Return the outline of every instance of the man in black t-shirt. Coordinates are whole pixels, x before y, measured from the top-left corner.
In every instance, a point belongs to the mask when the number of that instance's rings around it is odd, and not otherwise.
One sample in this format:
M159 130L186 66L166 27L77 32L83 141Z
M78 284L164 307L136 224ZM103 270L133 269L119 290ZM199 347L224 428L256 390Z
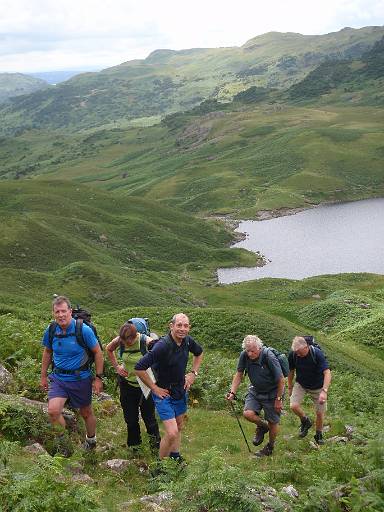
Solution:
M312 425L312 422L301 408L301 404L305 395L308 394L313 401L316 413L316 433L314 437L317 444L324 444L323 433L324 416L326 410L328 389L331 381L331 372L327 361L322 351L317 347L308 345L304 337L296 336L293 340L292 349L288 357L290 371L288 377L288 387L290 398L290 409L301 419L301 425L299 433L299 438L304 438ZM296 373L296 380L293 386L294 374Z
M244 338L242 345L243 351L240 355L237 370L233 378L230 390L226 396L227 400L233 400L236 396L236 392L242 380L245 370L251 382L245 402L243 416L249 421L257 425L256 432L252 443L257 446L263 442L265 433L269 432L269 441L256 455L260 457L272 455L277 434L281 411L285 380L279 362L273 352L264 347L261 339L254 335L249 335ZM264 413L265 421L260 417L261 409Z

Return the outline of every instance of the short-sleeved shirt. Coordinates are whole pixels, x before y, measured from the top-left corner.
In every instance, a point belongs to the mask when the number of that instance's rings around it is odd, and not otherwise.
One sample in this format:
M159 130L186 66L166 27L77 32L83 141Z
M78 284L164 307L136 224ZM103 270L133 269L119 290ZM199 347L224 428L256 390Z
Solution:
M195 356L199 356L203 351L202 347L189 335L185 337L180 345L175 342L170 334L169 334L157 341L152 350L142 357L135 366L135 370L147 370L150 366L156 370L157 380L157 385L165 389L177 386L184 386L186 369L190 352Z
M263 347L262 351L257 359L253 360L247 356L246 351L243 351L240 355L237 368L237 371L242 372L247 371L251 383L258 394L268 394L276 391L282 375L281 366L274 353Z
M53 359L54 367L66 370L77 370L88 361L88 356L84 348L80 346L76 339L75 330L76 322L73 318L66 330L67 337L56 337L56 334L61 334L64 332L57 323L51 347L49 340L49 326L45 332L42 341L42 345L47 348L53 350ZM98 344L97 338L91 328L84 324L82 326L82 333L84 341L89 349L95 348ZM57 371L55 373L56 377L62 380L69 381L74 381L84 379L90 377L91 373L89 369L87 369L75 374L64 374Z
M148 338L145 334L137 333L134 343L128 347L125 348L123 352L120 357L120 347L118 347L119 358L123 364L128 373L128 377L124 378L131 386L139 387L139 385L134 372L134 368L137 362L141 359L143 355L140 349L142 343L146 343Z
M310 389L319 389L323 387L324 375L324 371L330 367L322 351L316 347L312 346L305 357L299 357L295 355L293 351L290 351L288 358L289 366L290 370L296 370L296 380L303 388Z

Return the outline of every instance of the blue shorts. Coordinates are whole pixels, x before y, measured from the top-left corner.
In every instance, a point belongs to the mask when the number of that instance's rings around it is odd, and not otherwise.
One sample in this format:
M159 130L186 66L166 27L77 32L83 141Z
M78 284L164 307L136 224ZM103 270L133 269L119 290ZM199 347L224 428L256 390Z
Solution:
M92 378L90 377L76 381L63 381L53 374L49 374L49 383L48 400L59 397L69 399L70 405L74 408L82 408L90 405L92 401Z
M170 397L160 398L152 392L152 395L156 409L161 420L168 420L183 415L187 410L188 393L186 391L182 399L177 400Z

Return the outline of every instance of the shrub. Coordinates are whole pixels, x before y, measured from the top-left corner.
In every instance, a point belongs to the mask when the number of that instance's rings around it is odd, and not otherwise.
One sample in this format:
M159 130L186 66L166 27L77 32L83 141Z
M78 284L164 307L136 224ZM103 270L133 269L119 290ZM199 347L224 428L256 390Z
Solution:
M0 509L4 512L53 512L66 512L71 509L77 512L102 511L98 504L98 491L83 484L77 484L72 482L69 477L65 477L62 458L55 458L41 457L23 473L13 472L9 469L3 470L1 475L2 481L0 488Z

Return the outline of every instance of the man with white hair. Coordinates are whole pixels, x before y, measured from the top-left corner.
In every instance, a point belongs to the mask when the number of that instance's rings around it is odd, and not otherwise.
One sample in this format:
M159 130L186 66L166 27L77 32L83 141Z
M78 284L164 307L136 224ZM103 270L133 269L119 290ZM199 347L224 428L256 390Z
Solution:
M255 456L262 457L272 455L277 435L281 412L285 381L279 361L273 352L264 346L261 339L254 335L249 335L244 338L242 345L243 350L240 355L236 372L233 378L230 390L226 396L228 400L236 399L236 392L243 378L244 372L247 372L251 383L245 401L243 415L249 421L257 425L253 443L256 447L263 443L265 434L269 432L269 440L262 450L257 451ZM264 410L264 421L260 416L261 410Z
M302 409L301 404L306 394L310 396L313 402L316 413L316 432L314 438L317 444L324 444L323 433L324 416L326 412L328 391L331 380L331 372L327 361L321 349L313 345L309 345L304 337L296 336L293 340L291 350L288 357L290 371L288 375L288 387L290 398L290 409L301 419L301 424L299 434L299 438L304 438L307 434L312 425L312 422ZM292 383L296 372L296 380L294 384Z

